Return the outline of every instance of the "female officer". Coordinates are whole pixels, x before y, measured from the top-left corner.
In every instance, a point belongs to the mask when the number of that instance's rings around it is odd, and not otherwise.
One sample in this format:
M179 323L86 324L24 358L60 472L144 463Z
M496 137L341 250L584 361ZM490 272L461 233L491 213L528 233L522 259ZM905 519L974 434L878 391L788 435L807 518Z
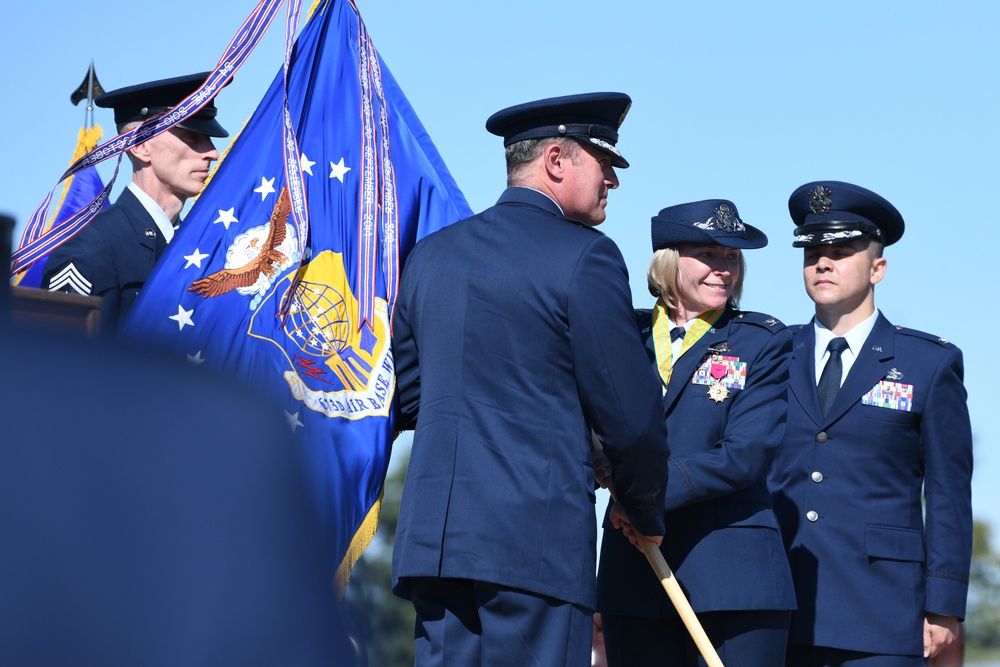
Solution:
M765 482L765 468L784 431L791 336L781 323L768 315L737 310L745 271L742 249L763 248L768 240L762 231L743 223L733 202L709 200L668 207L652 218L653 257L648 270L649 290L657 299L653 309L636 312L640 334L662 381L664 411L671 451L665 509L666 530L661 550L726 667L783 665L789 615L795 604L793 586L778 527ZM703 665L694 644L645 558L612 523L606 512L598 581L598 609L603 617L608 666L661 665Z

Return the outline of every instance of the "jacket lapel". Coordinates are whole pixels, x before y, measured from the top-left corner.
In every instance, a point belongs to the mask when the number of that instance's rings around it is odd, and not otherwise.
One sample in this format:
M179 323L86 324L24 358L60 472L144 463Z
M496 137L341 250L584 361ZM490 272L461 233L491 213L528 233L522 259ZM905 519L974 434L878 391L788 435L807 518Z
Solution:
M829 424L843 415L880 381L885 378L889 371L889 362L894 356L894 329L887 319L880 313L872 330L859 353L824 422Z
M815 333L811 320L809 324L801 325L797 330L793 330L793 346L790 370L790 390L804 410L818 426L823 422L816 386L814 346L815 348Z
M665 411L669 413L684 391L702 362L709 348L723 343L728 340L730 331L730 323L734 314L732 310L727 309L711 329L706 333L674 363L669 386L664 399ZM726 354L738 355L740 351L735 349ZM705 387L706 393L709 387Z
M125 214L133 228L138 243L143 247L149 250L151 254L150 259L155 261L165 248L166 242L152 218L139 200L130 190L126 188L115 202Z

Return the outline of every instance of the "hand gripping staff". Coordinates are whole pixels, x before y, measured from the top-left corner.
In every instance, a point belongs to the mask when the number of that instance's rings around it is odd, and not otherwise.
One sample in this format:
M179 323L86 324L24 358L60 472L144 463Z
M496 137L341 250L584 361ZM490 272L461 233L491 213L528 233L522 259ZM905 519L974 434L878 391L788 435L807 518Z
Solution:
M637 533L642 550L668 596L674 606L702 656L709 667L725 667L699 621L688 600L658 547L651 541ZM598 453L604 449L596 433L592 432L593 450ZM609 481L607 487L613 500L617 501L613 486Z

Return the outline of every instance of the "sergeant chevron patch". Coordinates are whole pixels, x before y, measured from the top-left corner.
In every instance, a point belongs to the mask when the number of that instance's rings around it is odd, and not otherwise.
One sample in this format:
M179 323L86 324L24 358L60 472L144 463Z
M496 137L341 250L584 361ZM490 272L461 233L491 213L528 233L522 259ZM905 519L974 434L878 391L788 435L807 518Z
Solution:
M83 295L91 295L92 283L85 278L75 266L72 262L65 267L51 278L47 289L54 292L59 291L74 292Z

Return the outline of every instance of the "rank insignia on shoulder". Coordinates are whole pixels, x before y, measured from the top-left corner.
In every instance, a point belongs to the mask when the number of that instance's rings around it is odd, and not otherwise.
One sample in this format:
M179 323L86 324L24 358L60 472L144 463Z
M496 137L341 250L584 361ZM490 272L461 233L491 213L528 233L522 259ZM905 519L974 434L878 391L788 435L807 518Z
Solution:
M779 323L776 319L772 318L769 318L764 321L764 323L772 327Z
M939 336L938 341L944 344L946 344L949 342L948 339Z
M899 380L903 378L903 374L895 368L893 368L887 373L886 378L888 380Z

